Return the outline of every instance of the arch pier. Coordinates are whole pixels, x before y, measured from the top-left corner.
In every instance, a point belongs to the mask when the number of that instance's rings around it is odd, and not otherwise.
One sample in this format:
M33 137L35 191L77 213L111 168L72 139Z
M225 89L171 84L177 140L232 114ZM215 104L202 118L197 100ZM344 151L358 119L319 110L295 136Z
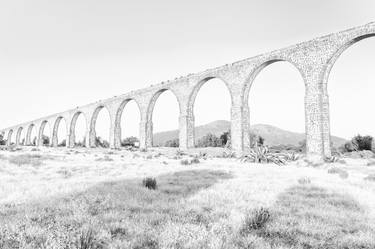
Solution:
M63 118L66 122L67 138L66 146L71 147L75 146L75 127L78 116L82 113L86 120L86 147L92 147L95 142L95 124L99 109L107 108L110 118L110 148L119 148L121 139L121 114L127 102L134 100L139 108L140 118L139 130L140 148L145 149L152 146L152 117L153 107L157 98L163 91L170 90L176 97L179 107L179 140L181 149L187 149L194 146L194 117L193 108L195 98L201 86L207 81L215 78L219 79L225 83L231 96L231 128L232 150L239 156L250 147L249 126L250 120L248 102L248 96L252 83L256 76L265 66L278 61L288 62L297 68L301 75L305 86L305 94L304 98L306 145L308 157L321 159L331 155L330 141L329 100L327 87L330 70L342 52L356 42L375 35L375 22L325 36L229 64L182 77L104 100L89 104L39 119L0 130L9 145L14 141L17 145L22 131L26 132L26 146L31 144L31 132L33 128L37 128L37 145L42 145L42 135L46 123L50 123L52 132L50 146L57 146L57 130L60 122ZM17 139L11 139L14 132Z

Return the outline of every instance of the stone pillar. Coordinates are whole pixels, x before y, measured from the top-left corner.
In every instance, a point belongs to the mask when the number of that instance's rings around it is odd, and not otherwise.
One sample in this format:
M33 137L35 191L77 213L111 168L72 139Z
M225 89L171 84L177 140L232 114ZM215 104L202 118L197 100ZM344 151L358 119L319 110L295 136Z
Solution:
M91 115L87 115L86 127L85 138L85 147L88 148L96 147L96 134L95 125L96 119L95 121L91 121Z
M249 150L251 146L250 135L250 112L249 108L248 103L244 103L243 108L243 148L244 152L248 151Z
M139 146L141 150L143 149L147 149L147 140L146 142L147 134L147 122L141 119L139 126Z
M323 140L322 110L322 94L321 87L322 86L318 85L306 84L305 107L305 113L306 135L306 150L307 156L312 159L323 160L324 151Z
M16 144L15 142L16 146L19 146L19 143L21 132L18 128L17 130L16 139Z
M244 114L243 107L240 101L233 101L231 109L231 147L236 156L239 157L243 154L244 142L244 129L243 131L244 124Z
M191 113L187 114L180 114L179 119L179 148L185 150L189 148L193 148L194 146L194 115Z
M148 147L152 147L153 145L153 124L152 120L148 120L146 124L146 146Z
M110 125L109 138L109 142L110 148L115 149L117 149L121 147L121 127L119 127L120 125L116 124L116 114L114 114L110 113Z
M329 102L329 98L328 94L323 94L322 97L322 126L323 132L322 130L323 136L323 142L324 156L327 157L331 157L331 145L330 126L330 121Z
M60 120L56 120L54 124L53 125L52 135L51 142L52 147L57 147L58 145L58 139L57 132L58 134L58 129L61 119Z

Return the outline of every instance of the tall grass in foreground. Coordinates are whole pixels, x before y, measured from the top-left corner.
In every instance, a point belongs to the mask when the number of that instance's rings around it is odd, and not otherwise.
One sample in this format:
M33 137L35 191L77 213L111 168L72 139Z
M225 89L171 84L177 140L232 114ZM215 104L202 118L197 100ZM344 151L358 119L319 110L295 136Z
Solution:
M228 179L232 176L222 171L192 170L157 177L158 188L152 191L142 186L142 179L138 179L103 183L85 191L42 202L18 206L0 206L0 249L17 248L60 248L83 249L121 248L144 249L246 249L250 248L259 249L341 249L352 248L371 249L375 248L374 230L363 207L349 196L335 193L313 185L308 180L288 189L279 195L273 206L259 209L253 209L258 203L248 203L250 212L243 214L243 222L233 226L232 205L224 209L213 200L209 203L205 202L205 206L198 206L199 202L189 201L189 197L213 185L219 181ZM231 184L238 184L235 179L230 181Z
M230 174L220 171L196 170L194 171L185 171L157 177L158 188L152 191L144 187L141 179L127 180L100 184L86 191L51 200L15 207L0 206L0 248L4 249L9 248L80 248L160 248L162 244L169 243L160 241L160 234L166 226L183 224L193 226L206 226L212 221L208 210L202 210L183 205L184 199L200 190L210 187L218 181L231 178Z

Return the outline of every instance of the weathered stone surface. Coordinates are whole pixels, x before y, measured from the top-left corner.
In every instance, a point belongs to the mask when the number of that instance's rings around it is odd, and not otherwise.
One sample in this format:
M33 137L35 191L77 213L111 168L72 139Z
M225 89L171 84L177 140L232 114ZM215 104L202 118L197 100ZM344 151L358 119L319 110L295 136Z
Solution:
M309 156L322 158L331 154L330 147L329 102L327 90L327 84L330 71L335 62L342 52L353 44L361 40L375 35L375 22L318 38L282 49L274 51L212 69L178 78L142 89L66 111L4 129L0 131L9 141L14 131L17 135L15 144L19 143L21 129L27 131L25 144L30 145L30 135L33 125L38 129L38 145L41 145L43 130L47 121L52 126L51 145L57 147L57 132L60 121L64 118L67 128L67 146L73 147L75 139L74 129L77 118L80 113L84 115L87 123L86 140L86 147L95 146L95 122L100 109L105 108L109 111L111 124L110 129L110 147L115 148L120 146L121 129L120 125L122 110L129 101L133 100L138 104L141 119L139 127L140 148L146 148L152 145L152 114L156 100L163 91L170 90L174 93L179 104L180 111L179 124L180 132L179 136L181 149L186 149L194 146L194 116L193 109L195 98L200 88L204 83L213 78L221 79L226 85L232 99L231 116L231 127L232 149L238 156L249 147L249 117L248 96L252 83L258 74L267 66L278 61L286 61L295 66L300 72L305 84L305 111L307 150Z

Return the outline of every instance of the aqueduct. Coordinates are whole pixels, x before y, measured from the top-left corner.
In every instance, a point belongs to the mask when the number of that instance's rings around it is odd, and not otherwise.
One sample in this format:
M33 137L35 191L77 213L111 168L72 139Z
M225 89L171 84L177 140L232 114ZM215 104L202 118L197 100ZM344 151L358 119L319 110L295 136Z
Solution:
M100 109L106 108L110 115L110 148L116 148L120 147L121 129L120 122L123 109L130 100L134 100L137 104L140 112L139 137L141 149L152 146L153 127L152 116L153 108L158 97L163 91L170 90L176 96L179 106L179 142L181 150L194 147L194 118L193 107L195 98L201 86L210 79L217 78L222 80L226 85L231 97L231 127L232 149L237 155L242 154L250 145L249 136L250 122L248 100L249 91L257 74L270 64L279 61L285 61L290 63L298 69L304 81L305 87L305 126L307 155L321 158L331 155L330 138L329 103L327 88L327 83L331 68L341 53L353 44L361 40L375 35L375 22L368 24L318 38L282 49L274 51L233 63L182 77L118 96L79 107L4 129L0 131L7 140L8 146L12 141L12 135L16 134L15 144L20 145L20 135L22 131L26 132L25 145L31 145L31 132L34 126L37 130L37 145L41 145L44 127L48 122L52 128L50 146L57 146L57 132L61 119L65 120L67 133L66 146L73 147L75 143L75 125L79 114L83 114L86 119L86 147L91 147L95 145L95 122Z

